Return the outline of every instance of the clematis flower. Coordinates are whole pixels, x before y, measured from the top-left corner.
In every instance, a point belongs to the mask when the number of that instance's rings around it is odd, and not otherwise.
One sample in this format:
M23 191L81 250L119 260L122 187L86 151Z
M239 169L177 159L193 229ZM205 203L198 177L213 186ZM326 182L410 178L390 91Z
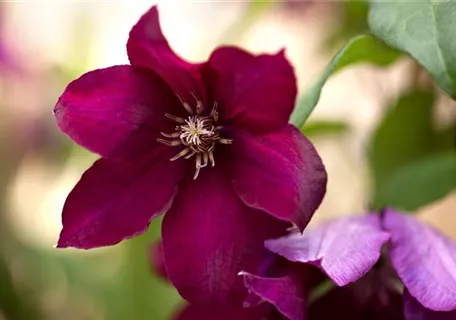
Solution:
M275 310L272 306L263 304L264 305L247 306L245 303L244 306L219 306L211 304L199 304L195 305L186 305L183 307L179 307L176 313L172 318L174 320L211 320L215 319L222 320L230 320L234 319L239 320L285 320L285 317ZM149 246L149 260L152 272L168 282L166 274L166 269L162 247L162 242L158 241ZM277 262L278 258L267 252L268 259L264 259L259 269L269 270L272 265L271 262L274 261L273 268L278 269Z
M241 270L254 272L259 264L264 240L282 235L291 222L304 229L324 196L326 185L326 174L321 160L313 146L288 120L296 98L296 81L293 70L282 51L274 55L254 55L235 47L219 47L203 63L190 63L177 56L169 46L160 28L157 7L152 7L132 29L126 46L131 65L115 66L86 73L68 85L55 106L54 113L59 128L78 144L102 156L83 175L68 197L63 210L63 226L57 246L87 249L111 245L145 232L151 220L166 212L162 224L163 250L167 276L183 297L192 303L241 303L246 294L242 279L236 275Z
M302 295L305 284L300 277L300 272L296 269L281 277L261 276L242 272L246 285L252 294L262 301L266 301L273 305L284 315L293 320L310 319L326 320L342 317L355 320L386 319L425 320L456 319L456 244L445 236L411 217L392 210L386 210L381 217L375 214L345 218L318 227L303 234L294 233L282 238L266 241L266 247L273 252L285 258L291 263L310 264L322 270L335 286L319 298L309 302L308 295ZM386 243L388 248L383 256L380 251Z

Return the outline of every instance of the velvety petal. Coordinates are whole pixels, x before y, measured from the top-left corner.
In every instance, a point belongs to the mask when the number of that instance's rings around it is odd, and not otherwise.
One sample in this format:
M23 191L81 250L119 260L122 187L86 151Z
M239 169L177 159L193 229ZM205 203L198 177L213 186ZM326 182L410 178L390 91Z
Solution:
M136 69L129 66L114 66L89 72L69 84L59 99L54 110L55 117L59 128L78 144L106 158L132 158L148 151L156 144L157 133L162 129L161 124L165 119L165 113L177 108L175 97L163 81L150 71L143 69Z
M327 276L318 268L311 265L291 262L283 257L273 253L266 248L258 271L254 276L261 280L269 281L270 280L275 281L275 279L288 279L293 280L292 287L291 289L295 291L295 297L307 297L314 289L328 280ZM256 293L255 290L250 289L248 296L244 302L244 306L255 306L260 304L267 300L266 298L262 298L259 293ZM249 273L241 272L241 275L250 275ZM243 283L246 283L245 278ZM271 299L271 303L274 304L274 303Z
M302 234L296 232L281 238L265 241L266 248L294 262L310 263L322 269L337 285L342 286L355 281L362 277L372 268L379 258L382 246L389 240L389 234L381 230L380 222L378 216L372 215L356 216L336 220L306 231Z
M442 311L435 311L426 308L422 305L412 296L410 294L406 289L404 295L404 312L405 320L456 320L456 310L446 312Z
M270 278L258 276L247 272L242 272L241 274L244 278L245 285L249 291L255 294L264 301L265 301L275 306L283 315L292 320L301 320L305 319L305 303L306 305L303 282L301 278L292 273L278 278Z
M414 297L425 307L437 311L448 311L456 309L456 244L449 238L432 228L420 222L411 216L390 210L386 210L384 214L384 228L391 233L391 241L389 247L389 255L392 263L398 275L410 293Z
M177 320L215 320L213 319L222 320L268 320L269 310L263 306L253 308L231 307L224 306L222 307L218 307L210 305L191 305L186 307L181 311L177 315L174 319Z
M311 142L306 138L292 125L288 125L281 130L267 135L255 137L245 132L239 132L235 135L232 147L237 159L232 166L233 168L232 176L234 188L241 199L250 207L263 210L280 219L293 222L302 230L306 227L313 214L320 204L325 194L327 178L325 169L320 157Z
M287 60L283 50L274 55L254 55L235 47L221 47L213 52L203 72L206 82L211 89L212 97L219 105L220 118L227 124L232 124L237 127L256 134L279 130L287 124L291 113L294 107L297 91L296 79L294 73L293 68Z
M241 304L246 295L246 291L242 279L238 274L242 269L254 273L260 262L264 240L274 234L283 234L287 226L280 221L262 212L251 209L244 205L237 197L229 181L224 174L223 168L217 166L213 168L204 168L196 180L190 178L183 183L171 209L165 215L162 226L163 246L168 276L181 295L191 303L224 303Z
M115 244L122 240L142 233L147 230L150 220L168 210L177 191L177 185L183 175L183 162L171 162L167 156L167 147L163 145L163 149L156 149L157 154L147 155L134 162L122 163L101 159L85 172L66 200L62 215L63 226L57 247L71 247L87 249Z
M149 246L149 258L151 266L152 271L163 279L168 280L165 261L163 250L163 246L161 241L158 241Z
M158 11L156 5L144 14L130 32L127 48L130 63L134 66L150 68L166 81L171 88L173 92L177 93L185 100L190 103L195 102L192 93L204 102L206 98L205 91L201 78L199 65L188 63L174 53L163 34L160 26Z

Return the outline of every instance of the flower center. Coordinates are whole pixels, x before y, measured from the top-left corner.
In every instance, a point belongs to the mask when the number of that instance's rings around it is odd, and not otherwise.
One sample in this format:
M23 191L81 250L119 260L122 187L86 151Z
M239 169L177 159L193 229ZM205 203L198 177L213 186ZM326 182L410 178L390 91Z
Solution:
M198 176L201 168L206 167L210 161L212 167L215 166L214 151L216 143L225 144L231 144L233 140L220 137L219 131L223 126L217 125L218 119L217 103L214 102L212 109L208 115L203 115L204 111L204 107L201 101L197 99L195 95L192 94L196 102L196 114L192 107L178 95L177 95L183 106L190 115L186 119L169 114L164 115L178 123L173 133L160 133L164 137L173 140L167 140L159 138L157 141L166 145L174 147L183 146L183 148L174 156L169 160L174 161L182 157L189 159L195 156L195 166L196 170L194 176L195 180Z
M213 119L209 117L200 116L196 115L197 116L191 116L184 122L187 124L176 127L176 130L180 131L180 135L179 137L182 143L196 153L200 152L201 153L213 151L216 141L220 138L217 130L213 123Z

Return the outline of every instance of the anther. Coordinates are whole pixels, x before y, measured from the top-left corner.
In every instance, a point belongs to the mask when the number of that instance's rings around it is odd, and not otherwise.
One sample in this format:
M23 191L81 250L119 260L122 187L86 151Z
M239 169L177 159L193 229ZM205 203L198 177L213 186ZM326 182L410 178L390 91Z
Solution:
M196 106L191 107L189 103L185 102L181 96L176 93L176 95L190 116L182 118L167 113L166 116L176 122L175 132L171 133L161 132L161 135L168 139L157 139L157 141L169 146L182 146L178 153L169 160L174 161L181 158L189 159L195 156L195 167L194 180L198 177L202 167L215 166L215 161L214 150L217 143L228 145L233 143L233 139L221 138L219 131L224 127L216 124L219 118L218 105L215 101L209 114L204 113L205 106L193 92L189 92L196 101Z
M162 132L160 132L162 136L166 137L167 138L179 138L180 134L179 132L172 133L170 134Z
M190 115L193 115L194 113L193 109L191 107L188 103L184 101L182 97L177 93L176 94L176 95L180 101L183 106Z
M201 155L199 152L196 156L196 171L194 177L195 180L198 177L200 170L202 166L201 165Z
M218 142L222 144L232 144L233 142L233 140L231 139L219 138Z
M202 101L198 99L198 97L192 92L190 92L194 99L195 99L196 103L196 113L199 115L201 115L203 111L204 108L203 107Z
M198 176L200 171L200 167L196 167L196 169L193 179L196 180Z
M186 159L190 159L194 154L195 156L195 152L193 150L192 152L184 157Z
M211 151L207 154L209 154L209 160L211 163L212 167L216 166L215 165L215 161L214 156L212 151Z
M203 161L201 166L202 168L207 166L208 162L208 153L203 153Z
M179 140L174 140L170 141L159 138L158 137L157 141L163 144L170 146L178 146L182 144L183 143Z
M201 104L202 103L198 101L197 103L196 110L197 114L200 115L202 114L203 109Z
M218 103L216 102L214 102L213 107L211 111L210 115L213 119L215 123L216 121L217 123L219 115L217 110L218 108Z
M183 124L185 123L185 120L182 118L172 115L168 113L165 113L165 115L166 117L171 119L178 123Z
M170 157L170 161L174 161L182 157L187 155L191 150L188 148L186 148L184 149L177 154L171 158Z

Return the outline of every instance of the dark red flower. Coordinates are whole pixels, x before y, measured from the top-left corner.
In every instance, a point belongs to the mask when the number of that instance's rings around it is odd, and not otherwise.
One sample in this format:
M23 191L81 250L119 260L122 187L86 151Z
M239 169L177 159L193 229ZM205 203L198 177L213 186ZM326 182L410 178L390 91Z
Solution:
M273 311L271 307L264 305L250 308L238 307L216 307L208 305L189 305L178 311L173 320L229 320L283 320L285 319Z
M163 246L167 275L183 297L192 302L241 302L246 293L241 279L237 275L240 270L256 270L265 238L272 238L293 222L303 230L325 194L326 174L320 158L312 145L288 120L296 98L296 82L293 70L282 51L275 55L254 55L234 47L220 47L214 51L207 62L195 64L183 60L172 51L160 29L157 9L153 6L130 31L127 49L131 64L92 71L69 84L55 106L55 115L59 128L77 143L102 157L84 174L68 197L63 210L63 227L57 247L91 248L110 245L144 232L152 219L166 212L162 226Z
M272 305L263 304L252 294L249 296L256 300L251 302L256 305L252 306L245 302L243 306L222 306L211 304L186 305L178 308L176 314L171 318L174 320L211 320L215 319L220 320L230 320L234 319L239 320L285 320L286 318L275 309ZM153 243L149 248L150 252L150 263L153 272L159 275L166 281L167 279L162 248L162 241ZM273 259L269 261L264 258L259 270L270 271L271 267L277 268L282 265L278 263L283 261L285 266L288 266L289 262L268 252L266 256Z

